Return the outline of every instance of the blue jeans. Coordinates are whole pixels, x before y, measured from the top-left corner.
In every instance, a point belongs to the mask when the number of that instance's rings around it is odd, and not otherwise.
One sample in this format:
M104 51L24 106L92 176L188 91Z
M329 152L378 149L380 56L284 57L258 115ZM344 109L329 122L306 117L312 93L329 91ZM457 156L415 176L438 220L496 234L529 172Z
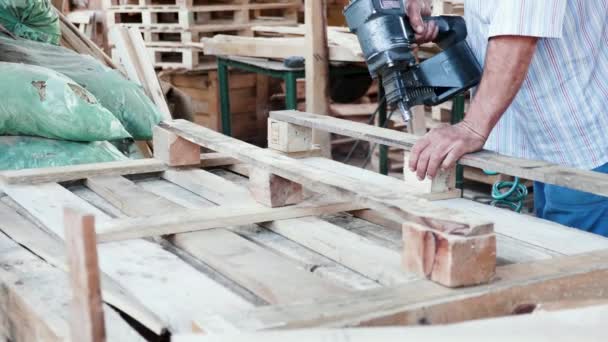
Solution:
M559 223L563 225L580 229L589 232L608 237L608 197L599 196L554 185L546 184L539 182L534 182L534 192L535 210L538 217ZM594 171L608 173L608 163L594 170Z

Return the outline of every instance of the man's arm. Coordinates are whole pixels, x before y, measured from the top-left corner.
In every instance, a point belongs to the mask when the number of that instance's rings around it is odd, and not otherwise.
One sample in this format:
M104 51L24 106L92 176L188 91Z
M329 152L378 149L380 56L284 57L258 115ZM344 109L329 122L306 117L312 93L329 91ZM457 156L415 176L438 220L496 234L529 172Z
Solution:
M421 180L427 176L431 179L437 174L439 169L447 169L453 166L465 154L477 151L482 149L491 131L512 102L519 91L526 76L536 49L538 38L522 36L499 36L491 39L488 45L484 70L481 82L464 120L460 123L453 126L432 130L415 144L411 152L409 168L417 173L417 177Z

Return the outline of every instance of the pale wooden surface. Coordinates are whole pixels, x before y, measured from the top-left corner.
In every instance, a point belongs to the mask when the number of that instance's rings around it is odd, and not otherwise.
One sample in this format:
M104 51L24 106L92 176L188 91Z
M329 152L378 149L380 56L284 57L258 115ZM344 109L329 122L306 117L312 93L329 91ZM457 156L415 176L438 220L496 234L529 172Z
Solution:
M104 322L104 312L102 307L101 288L101 283L95 235L95 219L93 215L84 213L68 208L64 208L64 230L69 267L69 275L72 295L71 306L71 336L73 341L94 342L104 342L106 338L106 330Z
M305 0L304 6L305 16L305 51L306 69L305 73L306 83L306 107L307 111L325 115L329 115L329 52L327 40L327 25L326 0ZM313 130L313 143L320 146L323 156L327 157L331 157L331 137L329 133L321 130Z

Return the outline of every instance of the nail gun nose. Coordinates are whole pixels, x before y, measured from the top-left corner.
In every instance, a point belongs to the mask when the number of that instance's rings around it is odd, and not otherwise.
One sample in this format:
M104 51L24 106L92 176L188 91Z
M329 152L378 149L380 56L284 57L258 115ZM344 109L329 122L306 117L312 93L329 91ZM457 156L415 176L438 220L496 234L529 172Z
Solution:
M409 108L408 107L405 102L401 101L399 101L398 106L400 110L404 121L408 122L409 121L411 117L411 113Z

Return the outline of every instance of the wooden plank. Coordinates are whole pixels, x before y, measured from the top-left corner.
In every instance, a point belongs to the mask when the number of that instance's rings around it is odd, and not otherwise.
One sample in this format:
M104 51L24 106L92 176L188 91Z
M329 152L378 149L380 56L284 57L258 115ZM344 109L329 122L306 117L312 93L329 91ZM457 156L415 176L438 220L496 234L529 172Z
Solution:
M608 196L608 175L601 173L562 166L542 161L527 160L518 158L508 157L485 150L463 156L460 160L460 164L473 167L492 170L501 173L523 178L566 187L599 195ZM402 148L409 152L419 137L406 133L339 119L308 113L293 111L270 112L270 117L282 121L313 128L325 130L334 133L355 138L378 143L389 146Z
M104 322L104 312L102 306L100 275L95 234L95 216L88 214L83 214L69 208L64 208L64 214L65 236L67 253L69 265L69 275L72 295L71 306L71 336L73 341L94 342L102 342L106 340L106 330Z
M307 299L341 290L339 287L300 269L293 263L227 230L217 229L199 233L181 234L171 238L180 247L270 303L284 303ZM166 215L176 215L176 210L183 210L182 207L164 198L146 191L135 184L121 177L87 179L87 186L112 203L118 206L129 215L150 215L154 213L166 213ZM206 211L211 215L219 209L227 209L229 214L243 213L238 207L219 208L213 207ZM219 227L232 224L222 222ZM205 209L196 209L200 212ZM151 221L156 221L153 216Z
M306 63L305 71L306 85L306 111L329 115L329 52L327 40L327 23L326 0L307 0L304 5L305 17L305 42L306 54L304 55ZM319 145L323 156L327 157L331 157L331 138L330 133L322 130L313 130L313 143Z
M225 331L227 327L234 331L256 331L270 328L290 329L316 327L330 327L384 325L444 324L511 314L521 305L566 299L574 300L601 299L608 298L605 289L608 284L608 250L572 256L558 257L552 259L524 264L516 264L498 267L496 279L493 283L481 286L458 289L450 289L422 280L394 287L360 292L350 298L326 299L308 303L261 308L246 312L236 312L229 316L202 317L194 322L200 329L209 333Z
M194 43L188 44L189 46L202 47L206 55L229 55L249 57L274 58L283 59L294 56L306 56L305 38L273 38L251 37L245 37L225 35L216 35L212 38L202 38L200 43ZM331 45L329 48L329 59L333 62L366 62L360 49L354 50L348 47L337 45Z
M70 336L69 330L70 320L68 310L70 295L68 279L64 272L50 265L13 241L4 234L0 234L0 287L0 339L4 338L11 341L68 341ZM104 305L106 329L109 341L145 341L142 337L132 328L109 306ZM4 215L0 215L0 222L3 227L11 226L12 222Z
M110 41L114 46L118 57L129 79L141 85L146 93L152 100L163 116L164 121L172 118L170 110L166 101L147 49L144 44L141 34L138 29L118 26L113 26L109 31L108 37Z
M45 232L37 227L6 204L0 202L0 230L16 242L25 247L37 256L56 268L67 272L68 269L64 243L60 239ZM136 320L157 335L161 335L166 331L167 327L161 318L153 313L125 288L116 282L113 278L102 272L101 278L102 284L102 292L103 300ZM1 201L8 202L7 197Z
M607 335L604 322L608 317L608 305L573 309L554 312L548 312L480 320L449 325L424 327L351 328L347 329L311 329L291 331L273 331L253 333L234 333L215 336L207 336L200 334L183 335L173 336L171 341L180 342L280 342L284 341L297 342L319 341L330 342L373 342L377 341L390 342L415 341L444 342L449 335L449 341L457 342L480 341L490 340L496 342L507 342L519 340L526 341L604 341Z
M314 217L304 217L263 223L260 225L266 228L315 251L368 277L385 285L391 285L406 282L415 278L403 272L400 265L400 253L379 245L367 239L321 219ZM164 173L165 178L220 205L231 204L236 205L243 204L259 207L245 188L211 173L200 170L169 170Z
M95 176L130 175L135 174L159 172L167 169L167 167L162 161L154 159L142 159L140 160L119 161L113 162L101 163L56 167L7 171L0 172L0 185L4 184L8 185L13 184L26 184L30 185L43 183L72 181Z
M189 331L191 318L201 312L219 312L223 310L240 310L253 307L252 305L213 281L176 256L170 253L157 244L140 239L99 245L100 265L101 269L115 279L153 312L164 319L172 332ZM24 185L5 187L6 193L37 219L48 229L58 236L63 238L63 224L62 209L67 206L86 212L93 213L100 224L109 221L110 217L56 183L48 183L34 186Z
M116 195L103 194L97 185L92 187L89 179L88 186L106 199L117 205L122 211L133 209L133 212L143 211L148 213L146 217L137 217L113 220L99 226L101 231L97 238L99 243L105 243L117 241L184 233L220 228L236 225L243 225L333 213L362 209L360 205L352 203L330 203L314 206L293 206L278 208L239 206L228 206L216 208L196 209L186 210L182 209L176 210L169 214L151 215L144 203L153 197L143 198L139 197L140 193L128 193ZM118 196L117 202L112 202L109 196Z
M351 178L338 177L332 174L309 166L299 161L269 150L265 150L183 120L161 123L161 127L171 131L188 140L216 151L221 152L247 163L300 184L314 191L338 196L339 198L359 201L365 205L397 215L405 220L411 220L429 227L448 227L467 230L467 234L489 233L493 230L490 222L466 215L458 211L444 210L438 211L430 202L416 197L409 193L402 193L388 187L367 186Z

